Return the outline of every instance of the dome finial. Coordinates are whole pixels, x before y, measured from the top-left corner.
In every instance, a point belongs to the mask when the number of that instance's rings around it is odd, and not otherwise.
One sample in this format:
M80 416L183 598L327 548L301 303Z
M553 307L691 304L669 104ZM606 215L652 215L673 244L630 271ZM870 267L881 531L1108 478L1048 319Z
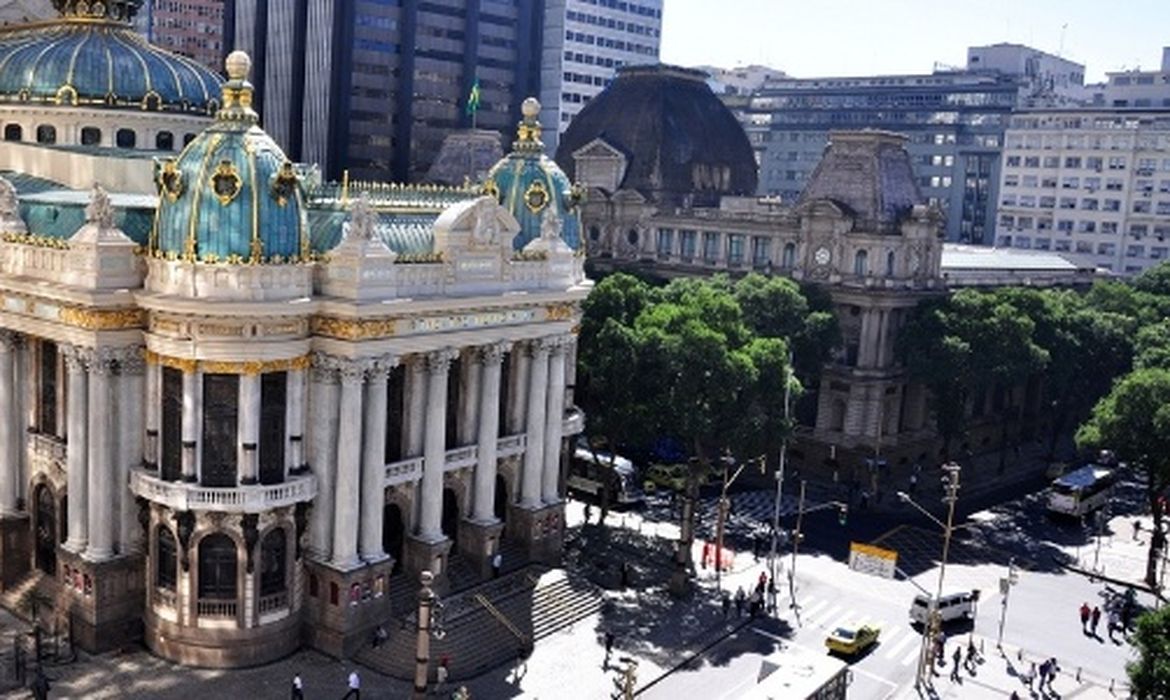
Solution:
M247 79L253 62L245 51L235 50L225 58L225 71L230 79L223 86L223 108L217 113L217 119L224 121L238 121L253 124L258 121L258 116L252 108L253 86Z
M544 145L541 140L541 125L538 119L541 108L540 102L534 97L528 97L522 102L521 109L522 119L517 129L517 139L514 145L514 151L525 151L538 153L543 152Z

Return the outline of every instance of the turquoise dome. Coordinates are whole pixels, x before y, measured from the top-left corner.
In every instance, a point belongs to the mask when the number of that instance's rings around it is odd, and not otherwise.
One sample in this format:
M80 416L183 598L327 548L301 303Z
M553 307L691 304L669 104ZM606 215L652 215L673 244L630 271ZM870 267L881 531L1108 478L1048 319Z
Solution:
M56 5L63 16L55 21L14 26L0 30L0 101L174 111L210 114L218 108L221 79L211 71L194 61L150 45L129 23L140 1L132 0L87 3L83 0L57 0Z
M229 80L223 87L223 105L213 124L191 141L175 159L156 160L156 181L159 188L159 207L149 247L152 256L210 263L289 263L307 259L310 255L301 178L278 145L257 125L258 117L251 107L253 86L245 80L251 63L246 54L238 51L229 56L226 63Z
M523 119L518 127L518 135L511 152L490 170L484 182L484 191L494 197L512 213L521 226L513 241L513 249L520 250L531 241L540 237L542 219L548 209L561 220L561 237L570 248L580 251L582 241L579 203L582 195L580 188L574 186L557 164L544 154L544 146L540 139L541 127L536 118L540 110L540 104L533 98L527 98L522 106Z

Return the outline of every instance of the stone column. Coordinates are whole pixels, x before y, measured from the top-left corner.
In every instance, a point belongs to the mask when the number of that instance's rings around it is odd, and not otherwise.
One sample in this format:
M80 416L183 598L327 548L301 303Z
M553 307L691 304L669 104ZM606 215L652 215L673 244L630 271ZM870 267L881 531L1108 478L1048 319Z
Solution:
M19 453L20 443L19 416L16 407L16 388L15 359L19 337L10 331L0 331L0 516L16 514L20 474Z
M200 434L202 425L202 378L192 360L183 370L182 450L182 480L188 482L196 482L200 471L198 462Z
M339 391L337 358L325 354L313 353L309 402L313 409L313 420L309 426L308 442L310 466L318 481L318 494L310 511L309 550L315 558L321 561L327 561L331 552L333 525L333 501L336 467Z
M857 366L860 368L867 368L872 366L875 348L873 346L872 331L871 329L874 322L872 318L873 312L868 309L863 309L862 311L858 351Z
M254 372L247 372L239 377L238 395L239 409L237 416L238 426L238 439L239 481L240 485L253 485L258 483L258 458L259 422L261 407L261 375Z
M502 343L480 347L475 363L482 366L479 399L478 445L478 459L474 477L474 500L471 520L484 524L495 522L494 506L499 424L499 396L501 388L502 358L508 346Z
M542 480L542 500L547 504L559 503L559 484L565 401L565 374L567 341L562 338L554 341L550 349L548 377L546 428L544 442L544 466Z
M129 347L119 354L116 386L117 418L118 422L115 473L113 484L115 489L114 509L117 513L118 551L123 554L142 551L143 531L137 520L137 508L128 486L131 468L138 468L144 462L144 446L142 441L144 418L144 388L146 367L142 347Z
M529 378L531 363L526 343L513 345L512 359L513 363L510 378L511 385L509 394L510 398L506 417L507 432L512 435L524 432L525 425Z
M360 503L361 513L360 547L361 557L365 562L371 563L387 559L382 542L385 470L385 453L387 410L388 372L396 364L396 360L389 358L375 364L370 370L367 378Z
M527 390L527 419L525 428L527 437L527 446L524 458L520 505L525 508L534 509L541 507L541 487L543 468L547 404L546 396L549 365L549 344L544 340L532 342L529 347L530 367Z
M67 391L67 435L68 537L65 548L75 553L84 552L88 541L88 383L87 364L91 350L71 346L61 346L66 360L68 378Z
M878 312L879 316L879 321L877 333L877 352L875 366L879 368L885 367L887 363L888 353L890 310L882 310Z
M113 533L115 529L113 518L113 487L116 477L112 468L113 454L111 436L113 425L111 418L110 393L114 361L109 349L98 348L90 367L90 377L88 391L89 408L88 445L88 546L84 555L87 560L100 561L113 557ZM70 510L73 506L74 499L70 498Z
M446 539L441 529L443 482L446 449L445 440L445 429L448 371L455 354L454 350L446 349L429 353L426 358L427 377L426 430L424 445L424 462L420 493L421 506L418 537L425 542L437 542Z
M421 456L423 452L423 442L427 395L427 377L425 356L414 356L410 361L407 374L408 413L406 417L407 428L404 449L404 454L411 458Z
M473 352L462 365L464 370L464 377L454 377L455 381L465 381L466 391L460 393L462 399L461 404L458 408L459 414L459 422L457 439L459 446L471 445L477 436L477 417L479 404L476 398L476 390L480 386L482 365Z
M296 368L289 370L287 376L286 437L286 455L285 459L286 475L300 473L305 465L304 435L305 431L304 420L305 389L306 375L305 369Z
M365 371L365 364L351 360L342 362L340 369L341 389L339 420L337 438L336 483L334 505L333 541L331 566L344 571L356 569L361 563L357 555L357 542L360 489L360 471L362 427L362 388Z
M161 400L161 366L155 359L153 355L148 355L145 370L145 421L144 462L149 469L157 469L160 460Z

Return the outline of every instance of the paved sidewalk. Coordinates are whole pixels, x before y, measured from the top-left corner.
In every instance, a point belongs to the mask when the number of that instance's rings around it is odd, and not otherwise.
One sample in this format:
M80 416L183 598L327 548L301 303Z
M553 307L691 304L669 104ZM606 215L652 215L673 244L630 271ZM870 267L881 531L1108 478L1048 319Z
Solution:
M1099 576L1121 584L1132 585L1146 589L1145 576L1150 539L1152 535L1153 521L1152 516L1119 515L1109 519L1103 531L1107 534L1093 537L1085 546L1063 548L1071 563L1068 568L1089 576ZM1164 582L1168 566L1164 561L1159 572ZM1140 523L1140 529L1135 537L1133 526L1135 522Z
M1062 666L1049 690L1040 690L1038 669L1045 658L1005 644L1002 651L996 649L994 640L975 635L975 643L983 649L982 656L973 671L967 668L962 669L959 681L951 680L953 644L949 644L945 655L947 660L946 666L934 666L939 675L933 677L933 689L921 692L910 687L898 697L904 700L915 698L959 698L963 700L1002 699L1016 692L1020 698L1076 698L1080 700L1115 700L1129 694L1125 679L1107 679L1093 678L1077 669ZM964 635L953 638L965 649L969 637ZM1034 679L1030 686L1026 683L1027 675L1032 675Z

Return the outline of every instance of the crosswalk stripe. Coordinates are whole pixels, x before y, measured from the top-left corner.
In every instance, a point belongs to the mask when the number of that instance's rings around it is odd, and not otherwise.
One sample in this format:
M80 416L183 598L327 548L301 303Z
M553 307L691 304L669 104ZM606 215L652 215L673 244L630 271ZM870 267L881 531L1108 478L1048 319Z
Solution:
M914 647L900 660L900 665L907 666L916 661L919 655L920 650L918 647Z
M833 624L827 626L826 629L834 630L850 622L854 614L852 610L848 610L833 622ZM825 619L829 619L827 615Z
M831 608L823 614L823 619L828 619L832 616L837 615L842 609L842 605L838 605ZM811 624L816 621L811 616L806 621ZM822 619L819 615L817 619Z
M803 611L805 616L810 619L818 613L822 608L828 604L828 600L821 600L810 607L805 607Z
M890 649L883 657L888 660L892 659L905 648L907 644L912 642L915 638L912 634L904 636L894 645Z

